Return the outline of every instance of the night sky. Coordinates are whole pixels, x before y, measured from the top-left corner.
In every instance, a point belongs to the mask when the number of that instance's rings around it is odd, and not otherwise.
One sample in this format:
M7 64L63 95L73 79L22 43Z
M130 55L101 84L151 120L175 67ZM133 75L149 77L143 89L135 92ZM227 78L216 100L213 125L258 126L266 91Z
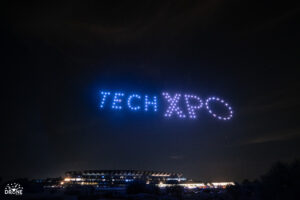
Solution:
M73 1L49 4L45 2L34 4L27 2L14 2L4 6L5 12L4 22L1 27L2 49L1 69L2 101L2 128L0 142L0 177L6 178L21 177L35 178L58 177L70 170L105 169L130 169L181 172L188 178L201 181L238 181L257 178L268 170L275 161L292 161L300 157L299 93L300 89L299 72L300 44L299 34L300 6L289 2L259 1L170 1L164 1L112 1L93 3L89 1L77 2ZM161 102L166 101L159 95L164 91L196 94L204 98L214 95L224 98L234 108L234 117L229 121L218 121L203 111L197 112L198 120L180 119L175 116L168 120L162 116L166 108L161 106L158 113L115 111L108 108L100 110L98 93L101 89L159 96Z

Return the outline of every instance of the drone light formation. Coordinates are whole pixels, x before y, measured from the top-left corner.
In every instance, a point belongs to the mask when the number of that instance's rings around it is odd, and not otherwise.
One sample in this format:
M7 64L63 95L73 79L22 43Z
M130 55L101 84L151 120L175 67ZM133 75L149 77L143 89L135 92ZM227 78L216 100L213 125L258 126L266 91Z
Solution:
M122 100L123 99L119 98L124 96L124 93L115 93L112 106L113 109L120 109L118 110L122 109L122 106L120 105L117 104L122 102Z
M202 108L203 104L203 102L198 96L194 95L190 95L186 94L187 95L184 95L187 107L187 108L189 115L190 118L195 119L196 117L195 109L196 110L197 110L201 108ZM197 105L191 105L189 99L194 99L198 101L200 103Z
M127 103L129 108L132 110L139 110L141 107L137 105L138 106L132 106L132 102L131 102L133 98L141 99L141 96L137 94L133 94L129 96L128 99Z
M205 106L206 104L206 108L209 112L209 113L213 115L213 117L214 117L221 120L228 120L232 118L233 114L232 108L223 100L217 97L209 97L206 101ZM228 109L229 113L230 114L226 117L223 117L218 115L213 112L209 106L209 102L211 101L216 101L221 103Z
M103 91L101 92L102 98L100 105L100 108L103 108L104 106L105 101L107 96L110 95L110 92L105 92Z
M230 120L233 116L233 111L231 106L226 102L222 99L218 97L208 97L204 102L199 96L192 94L185 94L177 93L173 94L173 98L168 92L162 92L162 99L165 99L167 101L168 105L165 110L162 115L166 118L185 118L188 116L189 119L197 119L197 112L204 109L211 115L215 118L221 120ZM125 109L123 101L126 97L127 101L127 106L129 111L137 111L141 112L143 104L144 102L144 112L157 112L159 107L160 108L164 106L158 106L160 102L159 96L155 95L150 96L148 95L141 95L136 93L126 94L122 92L117 92L113 93L108 91L100 91L101 99L99 103L100 109L104 109L105 105L110 103L111 103L111 109L116 110L120 110ZM225 107L228 110L228 114L225 116L219 115L217 111L213 110L210 105L211 102L219 103ZM182 101L185 103L185 106L179 102ZM180 98L183 96L185 98Z
M145 111L148 111L148 107L149 105L153 105L153 108L156 113L157 110L157 100L156 96L153 97L153 101L151 101L148 99L148 95L145 95Z
M178 105L179 100L181 96L181 94L175 94L173 98L168 94L168 93L164 92L161 94L166 98L169 103L169 106L164 116L167 117L171 117L172 113L175 112L179 117L180 118L184 118L186 117L180 109Z

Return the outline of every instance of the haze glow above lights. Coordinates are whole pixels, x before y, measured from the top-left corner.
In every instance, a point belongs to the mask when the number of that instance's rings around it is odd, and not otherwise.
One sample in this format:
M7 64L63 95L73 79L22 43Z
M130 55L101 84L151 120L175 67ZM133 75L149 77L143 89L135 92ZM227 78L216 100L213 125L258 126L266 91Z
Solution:
M213 117L217 118L221 120L228 120L232 118L233 114L232 108L223 100L217 97L209 97L206 101L205 106L206 104L206 107L209 112L209 113L213 115ZM221 103L229 110L229 114L228 117L225 117L219 116L212 111L209 106L209 102L212 101L216 101Z
M198 96L190 94L186 94L176 93L172 97L168 92L163 92L161 97L167 101L168 105L165 111L163 107L164 117L169 118L186 118L186 113L188 114L188 118L193 119L197 119L196 111L203 109L207 111L211 115L215 118L221 120L230 120L233 116L233 111L229 104L222 99L218 97L209 97L204 101ZM102 97L99 103L99 107L103 110L106 104L106 100L111 102L111 109L115 110L119 110L123 109L126 104L124 106L123 99L126 98L127 100L127 106L129 111L142 111L143 103L144 101L144 112L150 112L148 111L157 112L160 101L156 95L147 96L149 95L141 95L134 93L128 95L122 92L113 93L106 91L99 91ZM216 101L214 102L220 103L225 106L228 111L228 116L221 116L215 113L219 112L212 110L210 105L211 101ZM184 96L183 100L181 100L181 96ZM185 102L185 107L184 105L182 102ZM205 107L203 105L205 101Z

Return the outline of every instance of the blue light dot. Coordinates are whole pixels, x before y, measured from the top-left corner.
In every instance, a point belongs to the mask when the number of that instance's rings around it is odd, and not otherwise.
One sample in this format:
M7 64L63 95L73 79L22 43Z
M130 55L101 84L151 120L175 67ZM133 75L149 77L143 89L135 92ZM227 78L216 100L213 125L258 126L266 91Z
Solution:
M157 97L155 96L153 96L153 100L151 101L149 100L148 95L145 95L145 106L144 110L147 111L148 111L149 107L148 109L149 105L152 105L153 107L153 109L156 113L157 111Z
M117 105L119 104L123 101L122 100L121 98L118 98L124 96L124 93L122 93L118 92L120 93L115 93L112 105L112 108L118 110L122 109L122 106L121 105Z
M134 95L130 95L128 98L128 101L127 102L128 106L130 109L135 111L140 109L142 107L138 106L134 106L130 105L133 104L131 102L133 98L141 99L141 96L136 94L132 94Z
M110 92L107 92L101 91L102 99L100 103L100 108L103 108L104 106L105 101L107 96L110 95Z

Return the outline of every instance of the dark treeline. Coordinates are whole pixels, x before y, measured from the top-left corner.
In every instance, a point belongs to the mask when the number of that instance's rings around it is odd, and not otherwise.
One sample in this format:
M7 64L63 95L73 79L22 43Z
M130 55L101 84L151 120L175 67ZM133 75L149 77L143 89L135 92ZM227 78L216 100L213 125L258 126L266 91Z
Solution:
M234 200L242 200L247 199L252 200L290 200L299 199L300 193L299 194L300 184L300 161L297 160L289 164L285 163L279 162L273 165L269 171L257 180L253 181L244 180L242 184L237 184L237 185L226 188L226 193Z

